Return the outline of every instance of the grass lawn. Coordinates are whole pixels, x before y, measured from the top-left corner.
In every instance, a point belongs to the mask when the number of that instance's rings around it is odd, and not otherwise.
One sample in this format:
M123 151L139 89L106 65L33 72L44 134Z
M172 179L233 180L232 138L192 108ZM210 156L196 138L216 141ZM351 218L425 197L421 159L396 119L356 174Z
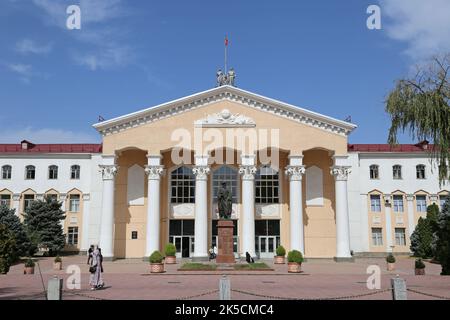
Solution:
M179 270L216 270L217 266L218 265L212 264L194 263L186 263L182 266L181 266Z
M266 263L258 262L259 263L245 264L237 264L234 266L235 270L251 270L266 269L270 270L271 269Z

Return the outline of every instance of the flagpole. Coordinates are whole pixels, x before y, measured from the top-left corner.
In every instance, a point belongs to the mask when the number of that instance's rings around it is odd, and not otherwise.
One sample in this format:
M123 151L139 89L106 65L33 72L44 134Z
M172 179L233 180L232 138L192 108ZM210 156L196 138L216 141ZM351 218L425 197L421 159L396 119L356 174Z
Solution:
M225 69L224 67L225 71L225 73L226 75L228 71L227 68L227 55L228 43L228 39L226 35L225 42L225 67L224 65Z

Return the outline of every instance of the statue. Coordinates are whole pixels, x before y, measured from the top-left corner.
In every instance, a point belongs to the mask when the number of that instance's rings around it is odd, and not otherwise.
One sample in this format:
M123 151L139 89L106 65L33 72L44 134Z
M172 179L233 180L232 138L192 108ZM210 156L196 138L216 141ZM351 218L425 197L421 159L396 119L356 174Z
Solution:
M219 87L223 85L226 80L225 78L227 77L223 74L223 73L221 69L220 68L217 72L216 76L217 78L217 87Z
M235 86L235 82L236 74L233 68L231 68L228 73L228 85Z
M217 196L218 202L219 215L220 219L224 219L227 220L231 219L232 209L232 196L231 191L227 189L226 182L223 182L221 188L219 188Z

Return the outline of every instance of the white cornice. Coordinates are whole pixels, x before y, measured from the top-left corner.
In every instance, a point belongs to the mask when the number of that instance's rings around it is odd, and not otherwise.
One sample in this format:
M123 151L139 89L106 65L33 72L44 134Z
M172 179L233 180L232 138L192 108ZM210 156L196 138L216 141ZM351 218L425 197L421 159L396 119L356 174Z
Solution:
M269 113L330 132L341 135L346 136L352 132L357 126L347 122L339 120L292 105L231 86L223 86L205 91L136 112L109 120L95 124L92 126L104 136L112 134L145 124L150 123L213 103L226 100L239 103L255 109L261 110Z

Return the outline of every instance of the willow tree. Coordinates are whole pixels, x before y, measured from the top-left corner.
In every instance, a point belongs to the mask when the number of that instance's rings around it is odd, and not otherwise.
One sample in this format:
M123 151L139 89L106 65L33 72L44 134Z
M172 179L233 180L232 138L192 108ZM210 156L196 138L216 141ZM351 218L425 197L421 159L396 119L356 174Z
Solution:
M450 108L449 104L450 92L450 83L449 79L450 67L450 53L435 58L428 63L417 68L417 72L414 77L397 81L395 88L391 91L386 102L386 110L390 115L392 122L389 132L388 141L392 146L398 143L397 137L399 131L404 132L408 130L413 139L423 140L427 140L433 143L434 147L429 149L432 160L437 163L439 174L439 182L444 183L450 180L450 170L449 166L450 150Z

